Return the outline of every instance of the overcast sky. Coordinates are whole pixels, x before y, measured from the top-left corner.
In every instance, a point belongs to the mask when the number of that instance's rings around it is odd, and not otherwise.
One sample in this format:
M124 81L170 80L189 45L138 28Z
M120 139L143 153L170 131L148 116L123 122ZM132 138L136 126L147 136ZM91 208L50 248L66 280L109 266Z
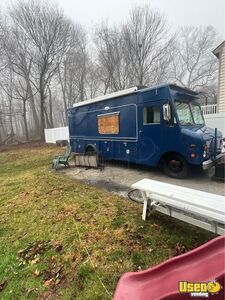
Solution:
M89 28L90 28L96 23L103 19L107 19L111 23L122 22L128 15L129 9L136 4L140 5L149 3L154 8L160 11L166 15L169 23L172 28L175 29L180 26L188 25L201 26L205 26L210 25L214 26L218 33L221 40L225 40L225 0L147 0L58 0L59 6L63 8L65 12L72 20L77 21ZM0 0L0 3L7 3L10 1L4 0Z

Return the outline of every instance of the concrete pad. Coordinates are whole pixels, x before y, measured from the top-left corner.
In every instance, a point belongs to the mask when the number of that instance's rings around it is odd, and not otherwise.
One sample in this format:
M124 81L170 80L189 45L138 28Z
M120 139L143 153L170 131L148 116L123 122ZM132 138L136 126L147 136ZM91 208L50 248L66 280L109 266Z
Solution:
M88 184L94 185L98 187L102 188L110 192L118 194L122 196L127 197L127 193L131 190L131 185L137 181L146 178L190 188L199 190L220 195L225 195L225 190L224 183L222 182L213 181L211 178L214 174L214 170L212 169L207 172L204 172L198 169L192 171L190 176L186 179L174 179L166 176L160 169L125 163L117 162L106 162L104 170L97 169L78 167L74 167L72 164L70 169L63 169L60 171L70 176L75 179L83 181Z

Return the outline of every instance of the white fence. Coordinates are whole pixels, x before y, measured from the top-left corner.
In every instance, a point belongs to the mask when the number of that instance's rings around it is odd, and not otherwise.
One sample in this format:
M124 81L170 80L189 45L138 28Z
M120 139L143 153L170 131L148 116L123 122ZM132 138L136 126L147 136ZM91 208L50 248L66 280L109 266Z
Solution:
M203 113L203 115L216 114L217 112L217 104L213 104L211 105L207 105L201 106L201 109Z
M61 127L57 128L45 129L45 142L48 143L56 143L57 140L68 140L69 142L69 132L68 127Z

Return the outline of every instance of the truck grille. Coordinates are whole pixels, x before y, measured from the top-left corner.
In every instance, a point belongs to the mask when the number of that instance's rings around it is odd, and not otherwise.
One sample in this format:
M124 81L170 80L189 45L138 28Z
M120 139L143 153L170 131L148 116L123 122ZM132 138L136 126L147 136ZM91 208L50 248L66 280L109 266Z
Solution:
M215 140L214 138L212 139L207 141L206 144L208 149L208 153L207 153L210 157L214 155L215 153L213 152L216 152L216 155L221 153L223 145L223 140L219 138L217 139L216 144L216 150L215 147Z

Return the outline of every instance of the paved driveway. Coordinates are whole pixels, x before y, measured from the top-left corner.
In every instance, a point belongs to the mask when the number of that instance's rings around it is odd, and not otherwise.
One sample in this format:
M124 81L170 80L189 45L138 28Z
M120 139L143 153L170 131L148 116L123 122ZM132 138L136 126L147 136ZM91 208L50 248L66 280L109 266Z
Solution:
M74 178L85 182L105 189L108 191L119 194L123 196L127 196L127 192L131 189L131 185L135 182L144 178L148 178L154 180L165 182L199 190L212 193L221 195L225 195L224 182L220 182L212 180L211 178L214 173L213 169L206 173L200 170L192 170L191 175L186 179L182 179L182 180L170 178L163 174L161 170L159 169L127 164L126 163L112 162L107 162L103 170L95 169L87 169L73 166L69 169L64 169L59 172L64 172Z

